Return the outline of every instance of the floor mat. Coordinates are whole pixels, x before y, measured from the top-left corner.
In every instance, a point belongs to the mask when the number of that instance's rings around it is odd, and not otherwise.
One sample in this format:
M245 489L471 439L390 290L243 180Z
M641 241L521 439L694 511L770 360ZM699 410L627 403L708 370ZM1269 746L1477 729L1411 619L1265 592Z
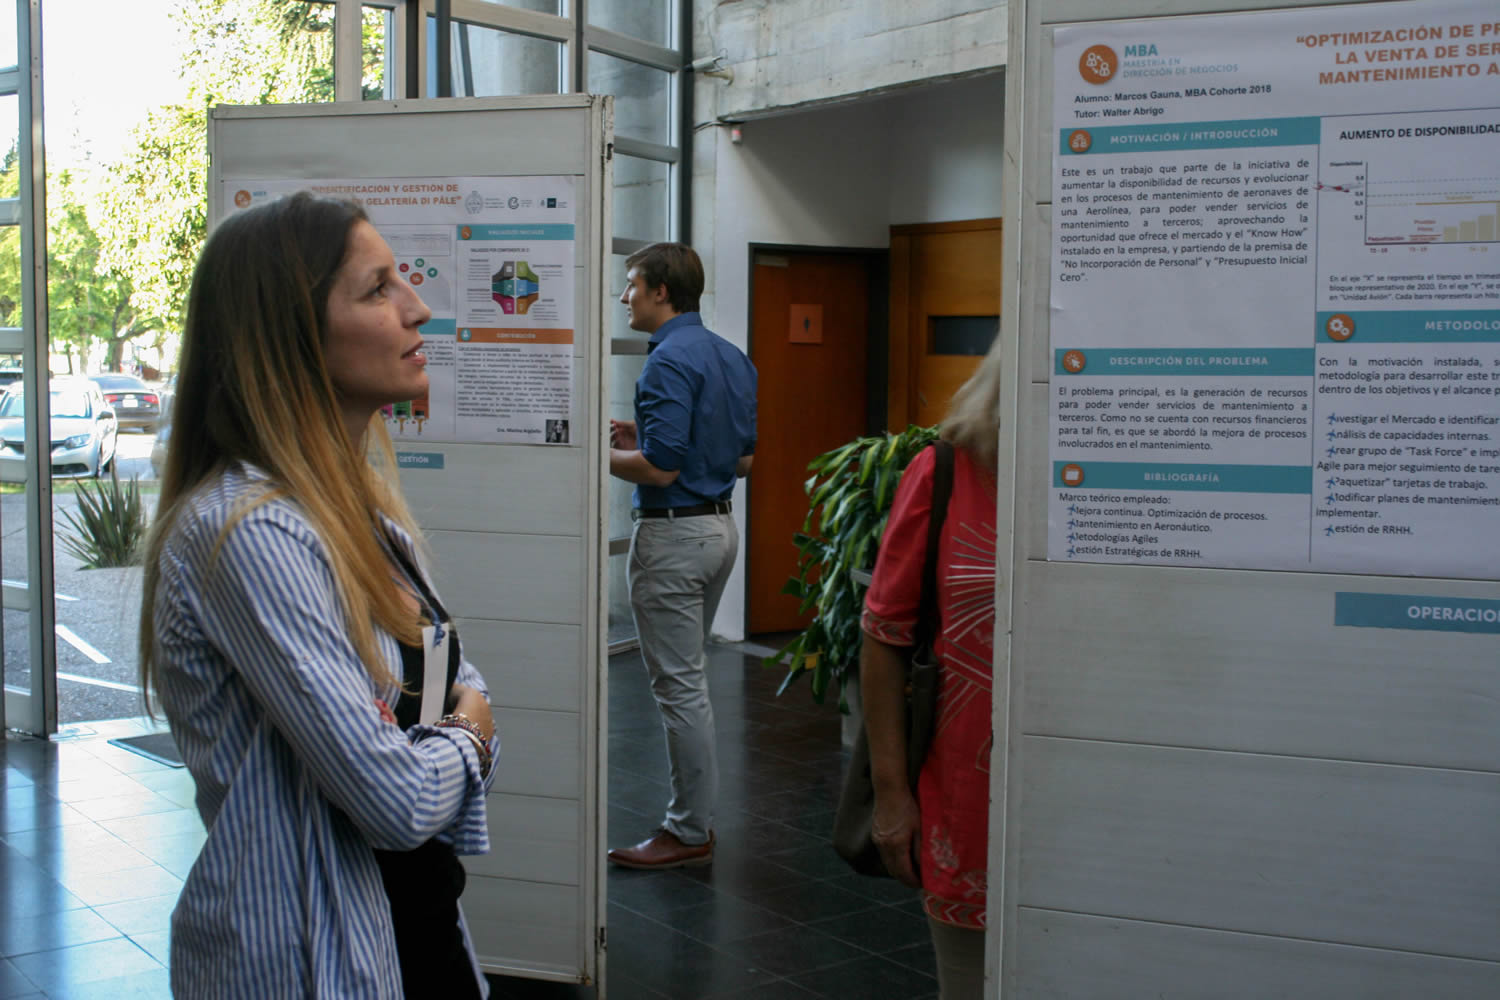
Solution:
M125 749L166 765L179 768L185 766L172 734L168 732L164 732L135 737L108 739L109 744Z

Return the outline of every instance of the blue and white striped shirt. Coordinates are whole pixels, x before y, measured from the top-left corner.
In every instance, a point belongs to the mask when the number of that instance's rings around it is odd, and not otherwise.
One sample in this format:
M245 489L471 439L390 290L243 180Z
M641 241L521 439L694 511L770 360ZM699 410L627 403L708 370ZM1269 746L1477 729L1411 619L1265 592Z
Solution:
M380 719L375 697L394 706L399 690L378 691L349 639L325 547L298 505L285 499L262 504L234 525L210 570L213 549L232 513L269 485L259 470L240 467L205 485L180 512L162 549L154 618L160 701L197 788L196 802L209 835L172 915L171 986L179 998L401 998L402 986L387 896L371 849L412 850L435 835L451 841L459 855L488 851L486 788L474 745L460 732L416 726L405 733ZM377 631L380 649L395 676L402 674L399 646L391 635ZM388 522L388 531L417 567L422 565L409 536ZM480 674L464 660L458 682L484 690Z

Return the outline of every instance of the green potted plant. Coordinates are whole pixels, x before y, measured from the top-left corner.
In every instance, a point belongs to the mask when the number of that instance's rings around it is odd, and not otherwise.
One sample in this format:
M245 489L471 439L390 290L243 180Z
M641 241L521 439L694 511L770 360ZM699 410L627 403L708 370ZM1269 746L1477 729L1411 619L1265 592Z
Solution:
M815 702L822 704L831 684L837 683L840 711L849 714L848 686L857 665L861 642L860 620L863 596L901 475L912 458L937 437L938 428L912 425L900 433L861 437L814 459L807 467L813 474L804 487L810 502L802 530L793 537L799 553L797 572L783 587L783 592L801 599L801 612L814 611L811 623L779 651L762 661L769 666L784 665L788 671L777 693L784 693L800 678L807 675Z
M63 511L63 516L73 532L61 532L61 540L65 549L81 561L83 570L141 565L143 541L148 530L148 517L136 479L132 478L122 486L117 461L111 463L109 483L79 482L77 489L78 510Z

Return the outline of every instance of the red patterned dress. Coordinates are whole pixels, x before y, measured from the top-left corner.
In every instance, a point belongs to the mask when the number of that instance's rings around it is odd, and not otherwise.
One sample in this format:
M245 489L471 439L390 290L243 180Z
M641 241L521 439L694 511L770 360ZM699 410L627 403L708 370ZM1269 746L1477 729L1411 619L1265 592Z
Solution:
M986 922L989 777L994 616L996 483L992 473L974 463L962 449L955 449L954 482L937 562L938 604L943 625L935 647L941 666L936 734L920 777L917 796L921 817L921 877L925 910L937 922L981 930ZM899 485L882 542L862 618L863 631L892 646L911 646L919 609L935 459L931 447L912 460Z

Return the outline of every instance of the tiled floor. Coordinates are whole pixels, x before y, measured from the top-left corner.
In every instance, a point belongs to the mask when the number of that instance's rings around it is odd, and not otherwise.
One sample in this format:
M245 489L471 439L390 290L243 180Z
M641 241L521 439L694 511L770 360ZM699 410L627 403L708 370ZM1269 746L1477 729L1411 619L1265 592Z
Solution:
M661 872L610 871L607 992L611 1000L744 1000L824 997L830 1000L921 1000L937 993L926 923L912 894L893 883L854 876L833 854L826 841L842 760L837 713L813 704L804 686L776 698L780 675L737 647L723 645L711 653L711 682L721 750L722 784L716 862L709 868ZM0 998L166 998L167 916L203 838L188 774L107 744L106 738L140 732L137 722L91 724L72 740L52 741L5 740L0 753ZM637 654L624 654L611 660L609 812L610 844L631 843L651 832L666 798L664 751L656 713ZM593 997L594 990L524 981L492 979L496 1000Z
M108 744L107 737L141 733L136 722L90 725L91 733L59 741L6 740L0 747L0 795L0 885L0 997L151 998L168 996L166 968L168 916L205 835L192 805L193 783L185 770L170 768Z
M762 667L759 658L725 645L710 652L710 683L720 747L721 784L715 861L712 867L661 872L609 871L608 995L613 1000L736 1000L828 998L832 1000L909 1000L937 995L928 925L913 892L891 881L865 878L849 871L827 843L843 760L836 709L814 705L805 683L776 698L782 672ZM667 798L665 754L658 717L638 655L617 656L611 665L609 825L612 846L638 841L658 823Z

